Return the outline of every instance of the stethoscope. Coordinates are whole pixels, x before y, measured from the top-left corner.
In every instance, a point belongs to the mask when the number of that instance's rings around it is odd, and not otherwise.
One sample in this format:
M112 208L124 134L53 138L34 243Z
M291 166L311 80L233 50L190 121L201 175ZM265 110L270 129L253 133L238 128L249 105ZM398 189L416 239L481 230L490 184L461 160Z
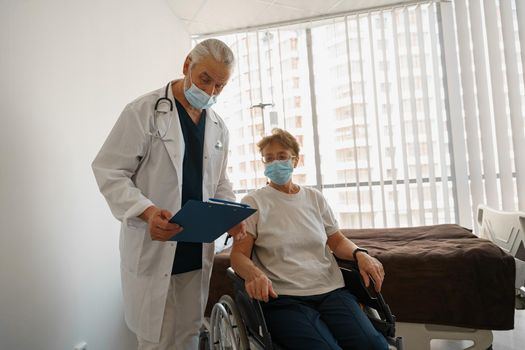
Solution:
M153 130L148 133L149 136L156 138L164 142L173 141L166 137L171 126L173 119L173 114L172 114L174 105L173 101L169 97L168 93L172 83L171 81L166 85L165 92L163 97L158 98L154 105L153 124ZM158 125L158 119L161 113L163 115L169 114L168 116L169 118L167 128L162 134ZM222 142L218 139L214 146L214 148L218 150L222 150L223 146Z
M166 137L168 132L171 126L173 119L173 114L172 116L173 108L173 101L169 98L168 93L170 87L172 82L171 81L166 85L165 92L163 97L158 98L154 105L153 124L153 130L148 133L149 135L162 141L172 141ZM158 118L162 115L168 115L168 124L166 129L162 134L158 124Z

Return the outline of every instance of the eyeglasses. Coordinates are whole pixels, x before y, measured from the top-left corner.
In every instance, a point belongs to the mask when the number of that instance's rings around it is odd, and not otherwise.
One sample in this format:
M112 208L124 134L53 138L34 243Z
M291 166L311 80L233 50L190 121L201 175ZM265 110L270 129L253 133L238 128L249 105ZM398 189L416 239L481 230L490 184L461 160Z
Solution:
M286 161L292 159L297 158L297 157L289 155L290 154L278 154L277 156L271 155L267 155L262 157L262 160L264 164L270 163L276 160L282 161Z

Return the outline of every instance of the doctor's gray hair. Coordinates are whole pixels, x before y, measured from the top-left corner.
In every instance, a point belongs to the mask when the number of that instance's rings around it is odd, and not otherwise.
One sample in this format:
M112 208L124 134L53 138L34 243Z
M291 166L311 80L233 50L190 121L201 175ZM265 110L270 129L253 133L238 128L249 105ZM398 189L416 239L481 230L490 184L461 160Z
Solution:
M191 60L190 68L197 63L202 59L206 57L212 57L218 62L225 64L228 68L232 69L235 60L234 55L231 49L223 42L217 39L207 39L197 44L191 51L188 55Z

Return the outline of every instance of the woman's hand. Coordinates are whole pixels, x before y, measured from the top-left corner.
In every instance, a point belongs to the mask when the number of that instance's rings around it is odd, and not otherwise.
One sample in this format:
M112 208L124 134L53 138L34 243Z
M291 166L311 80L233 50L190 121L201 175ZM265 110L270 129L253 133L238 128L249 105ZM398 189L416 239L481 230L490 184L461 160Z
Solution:
M268 279L267 276L262 273L248 280L245 280L245 288L248 294L251 298L267 302L269 301L269 297L276 298L278 297L277 293L273 289L271 280Z
M358 267L367 288L370 284L370 276L373 280L375 285L375 289L378 293L381 289L385 274L383 267L380 261L364 252L357 252L356 256Z

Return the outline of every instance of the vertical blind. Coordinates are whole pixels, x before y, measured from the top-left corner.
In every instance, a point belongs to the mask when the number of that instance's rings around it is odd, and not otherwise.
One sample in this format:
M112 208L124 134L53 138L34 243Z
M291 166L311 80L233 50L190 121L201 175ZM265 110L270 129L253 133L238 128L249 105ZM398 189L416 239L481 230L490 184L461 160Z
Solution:
M459 221L467 226L476 214L477 205L484 203L494 208L508 211L525 210L525 157L521 154L525 146L524 131L524 117L523 52L520 44L525 44L523 33L525 28L524 3L520 1L506 0L457 0L452 4L441 4L441 12L449 95L450 99L450 117L458 131L453 134L454 156L456 168L455 177L461 191L458 195L460 212Z
M319 146L324 157L321 163L323 174L323 191L338 207L342 222L352 227L383 227L406 226L451 222L455 215L446 134L446 115L443 108L443 86L440 74L441 54L439 47L430 45L438 42L438 28L433 4L425 3L421 5L386 9L379 11L349 15L332 24L312 28L314 57L325 51L327 57L314 63L319 76L329 77L323 84L318 84L318 114L329 120L321 128ZM343 133L348 129L349 140L346 144L332 137ZM334 85L333 97L322 95L326 85ZM330 67L338 67L338 62L345 62L334 75L330 76ZM332 163L327 156L335 151L336 159ZM349 152L347 157L336 157L343 152ZM330 110L335 110L335 118L330 118ZM340 93L346 98L336 98ZM338 50L338 42L343 43ZM345 109L348 117L344 117Z
M525 35L525 5L508 0L460 0L453 3L426 1L413 5L387 8L286 27L266 28L246 32L217 36L231 46L237 58L236 69L216 108L229 126L231 136L229 170L238 197L265 184L264 169L256 143L274 127L284 128L297 137L301 146L300 164L294 173L294 182L322 190L337 214L342 227L397 227L456 222L472 228L476 205L480 203L507 210L524 209L525 197L523 183L525 157L519 155L518 149L524 149L523 84L523 61L519 43Z

